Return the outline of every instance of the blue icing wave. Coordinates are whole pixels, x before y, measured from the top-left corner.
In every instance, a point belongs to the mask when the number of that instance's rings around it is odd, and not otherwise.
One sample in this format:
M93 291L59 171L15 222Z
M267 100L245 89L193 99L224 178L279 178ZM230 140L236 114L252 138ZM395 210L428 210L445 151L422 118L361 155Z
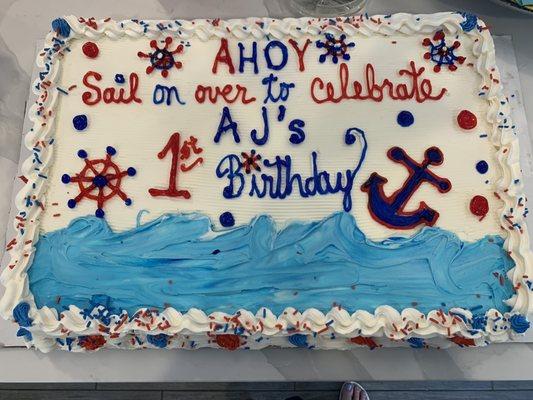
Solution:
M220 232L212 232L209 218L198 214L168 215L125 232L114 233L104 220L90 216L76 219L67 227L41 236L37 244L34 260L29 272L30 287L38 307L47 306L61 311L71 305L87 309L98 295L105 300L107 307L132 313L143 307L163 308L169 305L182 312L194 307L208 312L219 311L233 313L241 307L254 312L264 306L279 314L288 306L302 310L313 307L325 312L335 303L350 311L360 309L373 312L376 307L386 304L400 310L414 305L423 312L454 307L470 308L481 314L492 307L504 312L510 309L502 302L513 294L512 285L507 280L501 285L495 272L504 275L514 264L503 249L503 239L489 236L472 243L463 242L455 234L436 228L426 228L409 238L391 238L382 242L373 242L365 237L350 214L339 212L318 222L292 223L279 232L270 217L260 216L247 225Z

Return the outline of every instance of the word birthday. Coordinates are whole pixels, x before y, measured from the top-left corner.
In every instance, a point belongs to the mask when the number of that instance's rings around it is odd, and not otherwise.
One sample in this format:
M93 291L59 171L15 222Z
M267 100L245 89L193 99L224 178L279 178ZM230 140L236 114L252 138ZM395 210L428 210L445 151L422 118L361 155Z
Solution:
M257 163L262 158L253 151L251 156L242 152L245 162L241 161L241 157L236 154L228 154L221 159L216 169L216 176L221 179L226 179L227 183L222 193L227 200L237 198L246 193L251 197L263 198L267 196L273 199L283 199L289 196L294 192L303 198L319 195L335 194L339 192L343 194L343 209L348 213L352 208L352 191L355 179L365 159L367 150L367 144L364 132L357 128L349 128L345 135L345 141L347 145L352 145L357 141L361 143L361 151L353 169L348 169L331 173L320 169L318 165L318 155L316 151L311 152L312 165L310 176L304 177L292 169L292 158L289 154L282 157L276 156L272 159L262 159L263 169ZM261 174L250 173L253 169Z

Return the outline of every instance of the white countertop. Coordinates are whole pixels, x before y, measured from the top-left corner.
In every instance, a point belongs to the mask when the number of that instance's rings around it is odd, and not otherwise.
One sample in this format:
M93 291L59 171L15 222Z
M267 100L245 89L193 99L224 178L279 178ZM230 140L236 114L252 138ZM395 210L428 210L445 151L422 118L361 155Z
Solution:
M331 351L312 351L296 349L269 349L261 351L237 351L233 353L210 349L194 351L103 351L93 354L73 354L62 352L44 354L20 348L0 348L0 381L173 381L300 380L391 379L395 380L410 379L533 379L533 343L512 343L475 349L419 350L404 348L390 348L371 351L363 348L347 352ZM0 181L7 182L15 175L22 129L24 106L30 86L30 77L33 69L35 44L49 30L50 22L59 15L72 14L97 17L159 19L177 18L270 16L277 17L292 16L284 0L74 0L0 0ZM431 13L439 11L462 10L477 14L485 20L495 35L510 35L513 39L523 96L522 101L529 119L533 120L533 89L533 17L513 11L486 0L372 0L367 10L371 14L400 12ZM9 187L4 187L0 199L0 242L4 242L3 229L8 220Z

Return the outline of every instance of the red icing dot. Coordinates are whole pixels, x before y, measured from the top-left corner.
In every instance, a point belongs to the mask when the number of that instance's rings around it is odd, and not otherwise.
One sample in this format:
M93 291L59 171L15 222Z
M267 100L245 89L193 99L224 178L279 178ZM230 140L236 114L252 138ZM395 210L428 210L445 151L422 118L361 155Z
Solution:
M97 57L99 53L99 49L97 45L93 42L87 42L82 46L82 50L85 55L90 58L95 58Z
M230 350L235 350L239 348L240 346L240 339L238 335L230 334L219 334L221 335L216 335L216 343L221 347Z
M487 199L483 196L479 195L476 195L471 199L470 204L470 209L471 213L477 216L481 217L480 221L485 217L489 210L489 207Z
M477 119L475 115L471 112L467 110L463 110L458 114L457 119L458 123L461 128L466 130L470 130L476 127L477 123Z

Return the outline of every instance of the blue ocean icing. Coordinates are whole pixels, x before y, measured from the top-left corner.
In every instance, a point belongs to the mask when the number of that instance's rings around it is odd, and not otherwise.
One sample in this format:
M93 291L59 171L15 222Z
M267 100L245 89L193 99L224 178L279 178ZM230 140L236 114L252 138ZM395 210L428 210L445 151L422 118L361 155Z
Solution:
M524 333L529 329L530 325L530 323L525 316L519 314L515 314L510 317L509 320L511 327L511 329L520 334Z
M167 215L124 232L113 232L103 219L87 216L72 221L68 227L42 235L37 243L34 261L28 272L30 287L38 307L48 306L60 312L72 304L86 310L98 295L113 310L125 310L131 314L144 307L164 309L168 305L182 312L194 307L209 313L216 311L233 313L242 308L255 312L265 306L279 315L288 306L303 310L314 307L326 313L335 303L352 312L359 309L373 312L379 305L389 305L399 310L414 306L422 312L444 308L461 307L483 313L492 307L504 313L510 309L503 302L513 294L512 284L506 280L502 286L496 276L503 275L514 266L503 247L503 239L497 236L489 236L471 243L461 241L455 234L438 228L425 228L409 238L394 237L381 242L370 241L359 229L352 215L340 211L318 222L291 223L281 230L277 230L273 220L266 216L259 216L246 225L213 233L209 218L198 214L179 214Z

